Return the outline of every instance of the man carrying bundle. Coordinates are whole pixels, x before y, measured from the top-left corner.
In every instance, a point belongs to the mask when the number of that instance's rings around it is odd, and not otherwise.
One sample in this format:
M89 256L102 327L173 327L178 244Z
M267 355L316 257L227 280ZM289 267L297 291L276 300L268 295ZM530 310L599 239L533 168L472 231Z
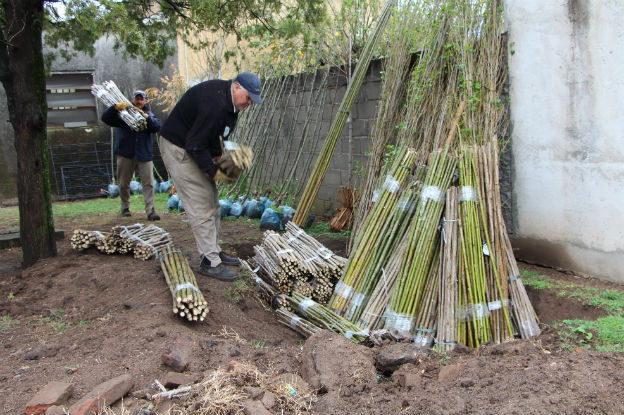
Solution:
M122 102L111 106L103 113L101 118L103 122L112 127L116 127L114 153L117 157L117 174L121 203L121 215L126 217L131 216L130 209L130 182L136 169L138 171L141 181L147 219L151 221L160 220L160 216L155 212L154 205L153 149L152 133L157 133L161 127L161 122L147 107L147 94L139 89L132 93L131 103L146 117L146 129L134 132L120 117L119 112L125 110L129 107L128 103Z
M201 260L199 273L225 281L232 281L238 275L224 265L239 265L241 261L222 252L218 243L218 235L220 224L220 209L218 192L215 181L230 183L235 180L234 173L220 160L223 153L222 140L227 140L235 127L239 112L256 103L262 103L260 95L261 83L257 75L244 71L233 80L210 80L194 86L185 93L173 109L163 127L159 141L162 157L189 218L189 222L195 238Z

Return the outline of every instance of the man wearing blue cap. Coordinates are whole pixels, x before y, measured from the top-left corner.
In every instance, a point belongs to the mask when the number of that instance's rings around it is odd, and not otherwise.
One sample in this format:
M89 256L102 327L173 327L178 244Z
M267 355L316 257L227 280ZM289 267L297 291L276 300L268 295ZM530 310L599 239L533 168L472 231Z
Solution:
M222 140L227 140L234 129L240 112L255 103L261 103L261 82L257 76L248 72L242 72L233 80L212 80L200 83L189 89L177 103L163 126L159 141L162 157L186 211L201 259L199 270L201 274L226 281L231 281L238 275L224 265L239 265L241 261L222 252L218 243L218 235L220 224L220 209L218 193L215 181L227 179L225 173L218 168L218 161L222 154Z
M153 221L160 220L160 216L155 212L154 205L153 149L152 133L157 133L161 127L161 122L149 109L147 105L147 94L141 90L135 90L132 94L131 101L133 105L141 111L146 119L146 129L139 131L132 130L119 116L119 112L128 108L129 104L125 102L118 103L108 108L102 115L102 121L112 127L116 127L114 147L117 164L117 177L119 184L122 216L131 216L130 209L130 181L137 170L141 179L143 196L145 204L145 209L148 220Z

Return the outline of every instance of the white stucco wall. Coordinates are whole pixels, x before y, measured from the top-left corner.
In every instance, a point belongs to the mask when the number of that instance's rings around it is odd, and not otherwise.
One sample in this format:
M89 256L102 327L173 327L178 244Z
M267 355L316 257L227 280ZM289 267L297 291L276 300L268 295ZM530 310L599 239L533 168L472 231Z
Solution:
M506 22L509 33L509 57L512 134L514 221L516 225L514 245L519 248L517 256L540 263L561 267L612 281L624 282L624 0L506 0Z

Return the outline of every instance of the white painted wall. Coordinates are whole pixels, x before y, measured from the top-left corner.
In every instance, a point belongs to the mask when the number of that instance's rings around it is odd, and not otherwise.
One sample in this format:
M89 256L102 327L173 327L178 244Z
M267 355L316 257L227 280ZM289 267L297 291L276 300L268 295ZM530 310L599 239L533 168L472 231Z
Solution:
M509 57L512 134L514 220L516 225L514 245L519 248L518 257L614 281L624 282L624 0L506 0L506 22L509 33Z

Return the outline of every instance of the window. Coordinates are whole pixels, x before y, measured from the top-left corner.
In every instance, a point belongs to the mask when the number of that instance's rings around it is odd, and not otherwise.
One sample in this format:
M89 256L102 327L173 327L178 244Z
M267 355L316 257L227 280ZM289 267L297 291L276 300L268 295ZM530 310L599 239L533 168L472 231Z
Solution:
M95 98L91 93L91 88L94 76L92 72L58 72L53 74L46 79L47 97L48 108L47 125L48 128L67 128L97 126L97 110Z

